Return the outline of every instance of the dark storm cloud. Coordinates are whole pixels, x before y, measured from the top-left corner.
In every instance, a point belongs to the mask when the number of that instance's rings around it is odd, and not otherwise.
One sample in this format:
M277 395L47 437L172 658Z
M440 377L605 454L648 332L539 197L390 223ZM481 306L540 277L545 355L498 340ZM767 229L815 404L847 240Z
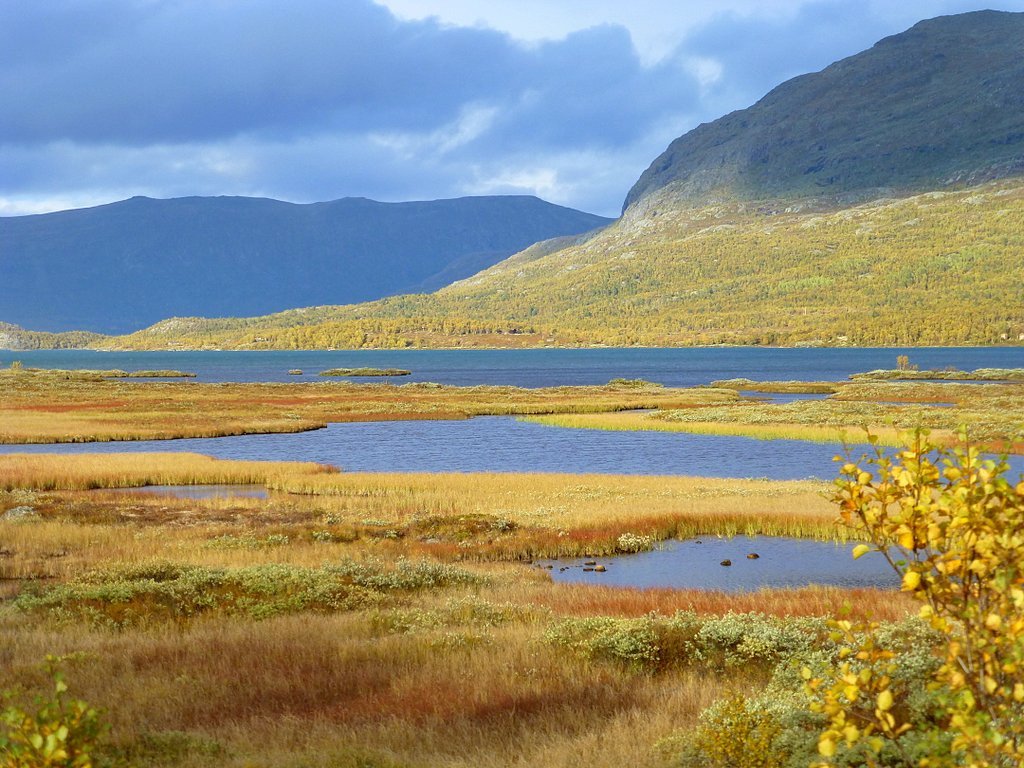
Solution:
M35 143L64 139L78 142L139 144L219 139L243 134L288 136L327 130L346 133L423 130L453 121L464 104L484 101L544 119L539 132L553 141L565 142L581 138L558 120L571 120L583 129L583 140L620 142L650 103L651 83L637 82L639 66L627 34L622 28L597 30L530 50L503 34L485 29L445 27L433 21L401 22L381 7L362 0L302 2L107 2L97 3L5 3L0 18L0 90L5 96L0 120L0 142ZM609 120L609 101L634 118Z
M429 23L401 24L383 9L366 2L190 2L142 3L126 1L86 5L95 13L83 13L81 4L44 3L25 17L16 3L7 3L0 25L21 39L16 47L0 49L0 88L5 94L5 108L0 121L0 140L26 142L68 138L76 141L140 143L218 138L244 132L304 130L334 123L355 130L371 124L406 125L443 115L480 86L479 68L460 79L458 61L489 51L488 64L495 72L509 69L510 44L498 34L444 31ZM440 90L438 80L447 81L449 87Z

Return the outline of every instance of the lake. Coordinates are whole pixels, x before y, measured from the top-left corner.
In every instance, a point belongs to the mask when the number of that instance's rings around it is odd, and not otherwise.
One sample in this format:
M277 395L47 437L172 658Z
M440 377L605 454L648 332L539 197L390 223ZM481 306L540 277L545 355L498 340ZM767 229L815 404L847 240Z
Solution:
M269 382L325 380L315 374L334 367L402 368L413 371L410 376L396 377L392 382L425 381L456 385L500 384L530 387L603 384L614 378L640 378L670 386L693 386L729 378L750 378L756 380L841 380L856 372L895 367L897 355L905 354L923 369L953 367L969 370L983 367L1024 368L1024 347L862 348L785 348L709 347L702 348L618 349L270 351L252 352L107 352L72 350L16 351L0 350L0 367L7 367L17 359L27 367L144 370L175 369L199 374L195 381L218 382L264 381ZM288 375L290 369L302 369L303 376Z

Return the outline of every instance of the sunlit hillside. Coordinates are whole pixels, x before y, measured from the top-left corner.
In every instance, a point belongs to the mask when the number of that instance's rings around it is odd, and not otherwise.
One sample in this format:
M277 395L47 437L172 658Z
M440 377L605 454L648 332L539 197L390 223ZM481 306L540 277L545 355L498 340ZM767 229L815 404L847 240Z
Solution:
M119 348L178 347L263 348L570 345L811 344L901 345L1018 343L1024 336L1024 183L1005 181L959 191L928 193L900 200L883 200L835 211L772 210L768 204L730 204L691 209L670 208L624 219L591 239L552 253L527 251L435 294L397 297L362 305L314 308L243 320L172 319L114 342Z

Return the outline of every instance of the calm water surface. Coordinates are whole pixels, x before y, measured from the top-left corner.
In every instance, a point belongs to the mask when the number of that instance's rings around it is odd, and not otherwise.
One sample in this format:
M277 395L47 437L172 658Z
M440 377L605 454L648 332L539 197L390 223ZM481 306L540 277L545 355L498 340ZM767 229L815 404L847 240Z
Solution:
M616 377L645 379L671 386L693 386L721 379L745 377L757 380L842 380L852 373L895 366L897 355L905 354L923 369L953 367L970 370L982 367L1024 368L1024 347L894 348L771 348L717 347L712 348L468 350L201 352L103 352L72 350L16 351L0 350L0 368L18 359L29 367L145 370L172 369L198 373L198 381L323 381L318 372L335 367L393 367L411 370L413 375L392 379L396 383L427 381L457 385L501 384L531 387L567 385L603 384ZM303 376L288 376L288 369L303 369Z
M0 446L0 452L59 452L64 453L190 451L227 459L309 461L331 464L349 471L398 472L540 472L586 474L681 475L783 479L834 478L838 468L832 458L844 449L837 445L788 440L765 441L739 437L666 433L564 429L519 421L510 417L482 417L459 421L408 421L330 424L327 428L304 433L251 435L218 438L15 446ZM1014 472L1024 472L1024 457L1013 457ZM851 446L854 458L870 451L868 446Z
M872 552L854 561L851 552L853 545L778 537L736 537L731 539L713 538L666 542L661 548L648 552L604 558L571 558L538 562L539 566L553 565L550 571L553 581L639 588L683 588L728 591L751 591L764 588L793 588L816 584L854 588L865 587L898 588L899 579L879 553ZM607 568L606 572L584 571L584 562L595 561ZM721 566L723 560L731 560L731 566ZM747 559L752 552L760 556L756 559Z
M799 441L763 441L739 437L694 435L683 433L637 432L565 429L518 421L510 417L480 417L462 421L407 421L331 424L327 428L306 433L253 435L216 438L22 446L0 446L0 452L57 452L68 453L164 451L191 451L226 459L310 461L332 464L348 471L401 472L535 472L667 475L698 475L714 477L765 477L774 479L833 478L837 446ZM855 447L857 456L867 448Z

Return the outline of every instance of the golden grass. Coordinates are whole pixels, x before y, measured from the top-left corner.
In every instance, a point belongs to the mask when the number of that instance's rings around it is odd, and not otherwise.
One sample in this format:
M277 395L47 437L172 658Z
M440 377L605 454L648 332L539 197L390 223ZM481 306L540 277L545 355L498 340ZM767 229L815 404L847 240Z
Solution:
M544 556L552 553L537 551L542 545L563 553L591 547L591 551L607 553L617 537L627 532L651 536L656 540L702 533L730 535L739 533L831 537L843 535L834 525L835 512L826 499L827 484L811 481L736 480L670 476L634 476L474 473L429 474L425 473L343 473L334 475L281 476L269 482L267 486L290 493L311 495L320 506L331 501L330 512L347 523L376 518L396 528L407 526L430 534L432 523L449 518L483 516L493 527L490 546L499 547L502 537L497 534L505 520L523 545L535 533L535 541L523 555ZM478 551L491 551L483 544Z
M0 519L0 597L82 576L86 571L161 561L228 568L277 563L314 568L348 559L393 563L400 557L463 560L461 567L483 578L474 584L393 593L376 606L327 614L301 612L261 621L217 615L185 621L129 625L114 631L46 612L21 613L0 598L0 688L42 692L49 685L40 664L46 654L62 655L73 694L105 709L116 755L137 768L168 766L458 767L674 765L671 737L696 724L699 712L730 690L754 691L766 673L758 667L722 670L671 658L654 674L610 662L580 658L545 640L547 630L566 616L670 617L679 610L710 616L753 610L774 616L830 616L849 603L854 615L897 620L911 611L908 599L894 592L816 588L731 594L684 590L638 590L552 583L547 571L513 561L541 551L598 551L624 531L664 538L682 532L767 532L836 537L826 483L666 477L480 474L334 474L313 463L221 462L190 454L69 455L0 456L0 477L16 488L0 492L0 511L29 507L35 514L19 521ZM46 487L123 486L141 482L261 482L276 489L268 499L181 499L99 490L37 490Z
M764 440L797 440L839 444L865 442L866 432L855 427L835 427L806 424L754 424L714 421L671 421L655 418L651 414L639 413L608 413L604 414L567 414L519 417L525 421L556 427L616 431L650 431L745 437ZM899 431L891 427L877 427L871 427L871 434L877 436L879 444L889 446L900 446ZM937 440L941 435L935 434Z
M173 745L172 732L192 734L191 744L207 747L191 755L188 765L445 766L579 765L583 755L590 766L667 765L652 745L691 722L727 685L722 675L685 669L654 676L576 660L539 641L541 630L529 617L496 626L467 621L433 631L380 635L367 614L287 617L258 623L211 619L181 631L129 631L55 630L0 616L0 626L9 640L1 651L0 685L45 686L38 664L41 652L71 656L66 674L75 694L107 710L113 726L112 738L128 751L134 744ZM159 764L137 746L133 765ZM437 609L445 597L422 601L422 610ZM157 759L174 756L155 750Z
M618 538L626 533L656 541L700 535L782 535L844 540L848 531L835 525L826 484L810 481L729 480L703 478L533 474L425 474L337 473L317 464L219 461L191 454L25 455L0 456L0 475L11 492L0 496L0 537L12 554L0 559L0 574L10 578L67 578L95 567L161 558L200 565L233 566L277 561L312 567L339 553L370 552L388 557L427 556L450 561L524 560L582 554L607 555L620 551ZM268 500L248 498L181 499L149 494L111 494L98 490L40 493L46 489L123 488L146 484L256 482L276 490ZM4 509L29 506L39 521L2 520Z
M609 411L645 408L675 408L737 401L738 395L730 390L616 386L528 389L498 386L456 387L417 383L403 385L338 382L272 384L132 383L106 379L0 371L0 443L88 442L93 441L227 436L240 434L303 431L322 427L331 422L391 419L448 419L475 416Z
M825 399L775 403L747 399L725 404L710 403L679 409L664 409L649 413L609 413L557 414L526 418L537 423L570 428L680 432L747 437L766 440L787 439L834 443L863 443L869 432L883 446L901 446L908 431L918 427L928 428L934 441L949 445L957 444L960 427L966 427L972 443L990 451L1024 453L1024 384L980 384L913 382L856 382L835 384L836 393ZM783 385L799 391L800 382L767 383L765 392ZM743 387L758 385L752 382Z
M306 462L270 462L225 460L194 453L117 453L113 454L0 454L0 490L26 489L37 490L81 490L103 488L121 488L151 485L237 484L263 484L278 475L306 475L336 473L337 469L330 466Z

